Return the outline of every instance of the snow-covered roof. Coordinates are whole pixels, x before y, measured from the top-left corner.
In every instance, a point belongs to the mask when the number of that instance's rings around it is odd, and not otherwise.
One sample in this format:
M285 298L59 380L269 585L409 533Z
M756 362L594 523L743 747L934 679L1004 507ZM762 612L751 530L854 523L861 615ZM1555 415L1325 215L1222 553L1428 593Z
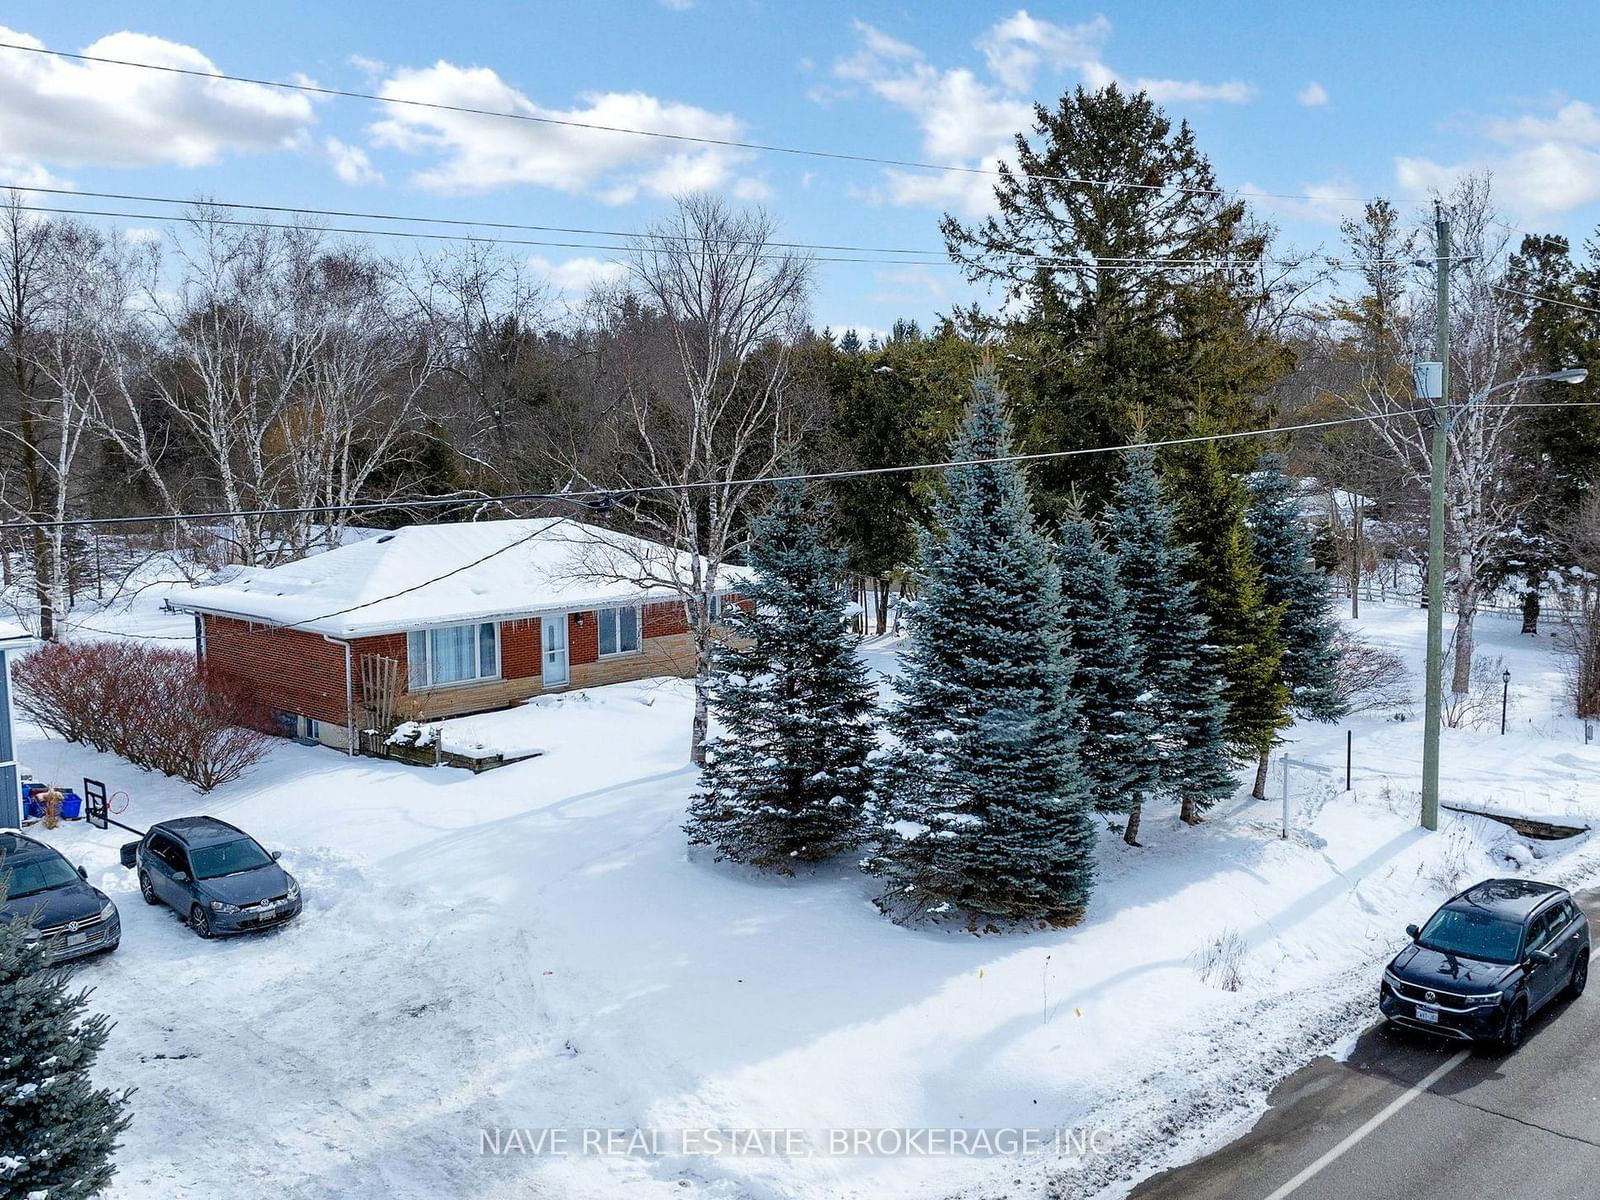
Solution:
M13 649L33 644L35 640L30 632L22 626L9 621L0 620L0 649Z
M477 620L507 619L547 612L592 608L676 596L671 579L690 579L690 557L660 544L564 518L546 518L407 526L380 537L350 543L303 560L270 568L238 568L223 582L196 589L173 607L285 626L345 638ZM724 567L719 577L731 585L744 575L743 569Z

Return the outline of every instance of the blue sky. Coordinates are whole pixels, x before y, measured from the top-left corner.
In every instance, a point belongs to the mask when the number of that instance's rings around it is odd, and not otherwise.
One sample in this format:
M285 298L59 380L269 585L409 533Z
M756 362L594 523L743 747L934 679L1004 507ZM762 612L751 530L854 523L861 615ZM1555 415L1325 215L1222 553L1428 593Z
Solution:
M1465 168L1492 168L1506 218L1524 228L1587 237L1600 219L1600 103L1591 49L1600 41L1600 5L1552 3L1526 19L1500 3L1138 4L898 4L692 0L503 5L371 2L188 5L11 0L0 40L479 106L513 105L584 120L912 160L979 166L992 160L1035 97L1048 101L1080 82L1142 83L1192 125L1226 186L1329 197L1383 194L1407 204ZM7 182L54 182L75 188L626 230L647 226L676 190L705 186L768 208L793 240L936 249L941 211L979 212L987 199L982 177L890 171L871 165L718 150L485 119L436 117L393 106L216 85L0 51L0 172ZM821 263L813 311L817 324L883 330L898 314L926 319L966 295L952 268ZM1292 245L1333 247L1342 201L1260 201ZM571 292L608 268L609 251L519 248Z

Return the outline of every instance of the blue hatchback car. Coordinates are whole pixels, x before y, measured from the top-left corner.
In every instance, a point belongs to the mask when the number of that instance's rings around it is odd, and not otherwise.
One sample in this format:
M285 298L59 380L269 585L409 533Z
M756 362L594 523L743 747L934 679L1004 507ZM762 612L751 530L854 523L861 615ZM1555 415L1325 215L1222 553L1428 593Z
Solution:
M84 870L72 866L59 852L42 842L17 833L0 833L0 875L5 878L5 897L0 909L0 924L19 919L30 921L36 939L44 941L47 958L54 964L116 950L121 940L120 918L114 903L102 892L88 884Z
M255 931L283 924L301 913L302 904L298 882L278 864L279 853L266 851L254 839L230 824L205 815L162 822L151 827L140 841L122 846L122 865L137 870L142 898L150 905L167 904L183 917L196 934L203 938Z

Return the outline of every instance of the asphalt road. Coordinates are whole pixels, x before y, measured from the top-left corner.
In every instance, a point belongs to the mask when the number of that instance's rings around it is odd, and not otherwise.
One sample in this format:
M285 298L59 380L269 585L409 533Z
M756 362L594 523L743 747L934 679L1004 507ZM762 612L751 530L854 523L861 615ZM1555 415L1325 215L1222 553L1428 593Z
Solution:
M1154 1177L1134 1191L1135 1200L1452 1200L1481 1197L1509 1200L1593 1200L1600 1195L1600 989L1591 986L1583 998L1550 1003L1531 1024L1524 1046L1515 1055L1376 1027L1363 1035L1347 1062L1319 1059L1283 1082L1270 1096L1270 1108L1251 1130L1208 1157ZM1590 919L1594 942L1600 946L1600 890L1576 896Z

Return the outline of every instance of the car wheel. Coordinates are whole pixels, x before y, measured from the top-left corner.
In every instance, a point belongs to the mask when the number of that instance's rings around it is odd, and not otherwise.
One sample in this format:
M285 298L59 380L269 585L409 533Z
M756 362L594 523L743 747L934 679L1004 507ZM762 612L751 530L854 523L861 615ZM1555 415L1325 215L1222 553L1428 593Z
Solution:
M1500 1040L1503 1047L1510 1052L1519 1048L1525 1039L1527 1020L1527 1004L1525 999L1519 999L1506 1018Z
M138 881L141 894L146 904L154 906L159 904L160 900L155 892L150 878L146 872L140 871Z
M1588 953L1582 953L1575 964L1568 985L1568 993L1573 999L1581 996L1585 990L1589 965L1589 957Z
M209 940L214 936L207 912L200 905L196 905L191 908L189 923L191 928L200 938Z

